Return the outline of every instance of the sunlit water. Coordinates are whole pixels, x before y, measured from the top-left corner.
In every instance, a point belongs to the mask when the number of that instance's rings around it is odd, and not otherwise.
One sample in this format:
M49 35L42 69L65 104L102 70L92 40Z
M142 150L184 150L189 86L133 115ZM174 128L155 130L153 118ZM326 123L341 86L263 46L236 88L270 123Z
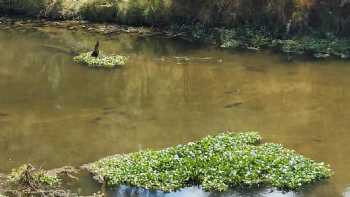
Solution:
M259 130L265 141L281 143L313 159L329 163L336 173L331 180L310 187L300 192L285 193L268 189L242 191L237 189L224 193L207 193L195 186L175 193L166 193L130 188L123 186L108 192L110 196L124 197L128 196L181 197L187 196L200 197L245 197L249 196L274 197L281 196L294 197L325 197L350 196L350 69L350 62L342 61L321 61L299 60L287 61L286 57L263 52L254 53L250 52L226 51L175 40L159 38L144 38L131 35L100 36L87 33L46 28L39 31L0 30L0 172L7 172L18 165L29 162L49 169L66 165L78 166L112 154L127 153L150 148L158 149L199 139L209 134L214 134L224 130L240 131L245 130ZM101 41L102 49L109 53L116 53L129 56L130 60L126 67L110 71L90 69L72 62L72 55L67 52L70 47L81 48L92 47L97 38ZM93 187L90 181L77 187Z

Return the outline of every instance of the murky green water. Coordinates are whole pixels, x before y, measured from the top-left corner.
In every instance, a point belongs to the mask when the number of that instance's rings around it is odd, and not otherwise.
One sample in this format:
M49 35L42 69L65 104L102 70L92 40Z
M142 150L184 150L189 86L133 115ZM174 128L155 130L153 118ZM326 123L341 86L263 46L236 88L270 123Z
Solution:
M49 168L53 168L68 165L78 165L93 161L105 156L118 153L126 153L148 148L158 149L195 140L210 134L214 134L224 130L258 130L266 141L281 143L313 159L330 163L336 173L332 179L297 193L282 193L268 189L259 191L234 191L218 194L210 194L194 187L175 193L166 194L122 187L110 192L111 196L160 196L173 197L192 196L196 197L229 196L272 196L325 197L350 196L350 62L340 61L306 61L300 60L288 61L283 57L265 52L259 53L224 51L179 41L156 38L143 38L131 35L99 36L86 33L47 28L39 32L26 32L7 30L0 30L0 172L6 172L20 164L29 162ZM85 48L94 45L97 36L101 41L103 50L109 53L118 53L130 56L129 64L124 68L111 71L89 69L72 62L72 57L68 52L70 47Z

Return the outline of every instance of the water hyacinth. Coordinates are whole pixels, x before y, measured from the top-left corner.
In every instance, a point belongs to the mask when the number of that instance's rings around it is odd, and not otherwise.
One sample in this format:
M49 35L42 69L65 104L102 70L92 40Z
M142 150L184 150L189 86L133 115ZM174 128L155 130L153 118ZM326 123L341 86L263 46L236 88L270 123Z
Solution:
M180 145L158 151L148 150L129 154L112 156L101 160L89 165L88 168L93 174L107 182L107 185L112 186L123 184L151 189L166 191L174 191L193 184L200 184L206 191L226 191L229 187L242 185L253 186L266 185L288 190L296 190L307 184L330 177L333 174L328 165L316 162L285 148L281 145L272 143L260 144L261 138L256 132L248 132L244 133L225 133L214 136L209 136L195 143L190 143L186 145Z
M88 67L105 68L114 68L117 66L122 66L126 64L127 58L124 56L118 55L108 56L100 52L99 57L93 57L91 56L92 52L86 52L74 57L74 61L78 63L84 64L90 66Z

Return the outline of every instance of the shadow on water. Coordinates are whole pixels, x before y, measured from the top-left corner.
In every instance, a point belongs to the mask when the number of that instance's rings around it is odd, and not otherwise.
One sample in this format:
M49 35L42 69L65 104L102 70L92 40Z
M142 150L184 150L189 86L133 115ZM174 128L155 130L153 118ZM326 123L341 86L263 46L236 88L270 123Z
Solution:
M161 193L122 187L109 194L113 196L204 196L279 196L326 197L349 196L350 136L349 129L350 105L350 70L349 63L345 61L313 61L296 59L292 61L286 61L285 57L265 52L258 53L220 50L180 41L123 34L106 37L79 31L69 31L48 27L37 31L0 30L0 168L0 172L5 172L24 163L30 162L48 169L69 165L78 166L109 155L132 152L144 149L159 149L196 140L210 134L215 134L224 130L259 130L265 141L280 143L318 161L324 161L330 164L336 173L330 181L299 193L285 193L267 190L255 191L232 191L225 193L207 193L195 187L189 188L173 193ZM96 39L101 40L103 52L127 55L130 59L126 68L110 71L89 69L73 62L71 52L85 51L93 47ZM99 189L87 178L81 185L72 187L85 191Z

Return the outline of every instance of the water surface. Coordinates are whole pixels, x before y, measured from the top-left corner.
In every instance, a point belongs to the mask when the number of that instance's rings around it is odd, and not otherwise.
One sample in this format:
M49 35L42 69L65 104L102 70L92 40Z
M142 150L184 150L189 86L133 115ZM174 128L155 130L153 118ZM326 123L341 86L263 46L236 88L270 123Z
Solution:
M345 61L321 61L299 60L287 61L286 57L266 52L255 53L219 50L211 47L197 45L178 40L170 40L158 37L146 38L124 34L109 36L104 36L81 32L50 28L44 28L38 31L0 30L0 172L7 172L18 165L29 162L49 169L66 165L81 165L112 154L127 153L149 148L158 149L199 139L204 136L226 130L236 131L249 130L260 131L265 141L281 143L313 159L330 163L336 174L331 180L312 186L303 191L286 193L264 189L256 191L244 191L234 190L224 193L207 193L195 187L168 194L124 187L109 192L110 196L160 196L173 197L192 196L196 197L231 196L269 196L325 197L350 196L350 131L350 63ZM72 62L71 49L77 50L92 47L97 38L101 41L102 49L109 53L116 53L129 56L130 60L125 68L110 71L90 69Z

